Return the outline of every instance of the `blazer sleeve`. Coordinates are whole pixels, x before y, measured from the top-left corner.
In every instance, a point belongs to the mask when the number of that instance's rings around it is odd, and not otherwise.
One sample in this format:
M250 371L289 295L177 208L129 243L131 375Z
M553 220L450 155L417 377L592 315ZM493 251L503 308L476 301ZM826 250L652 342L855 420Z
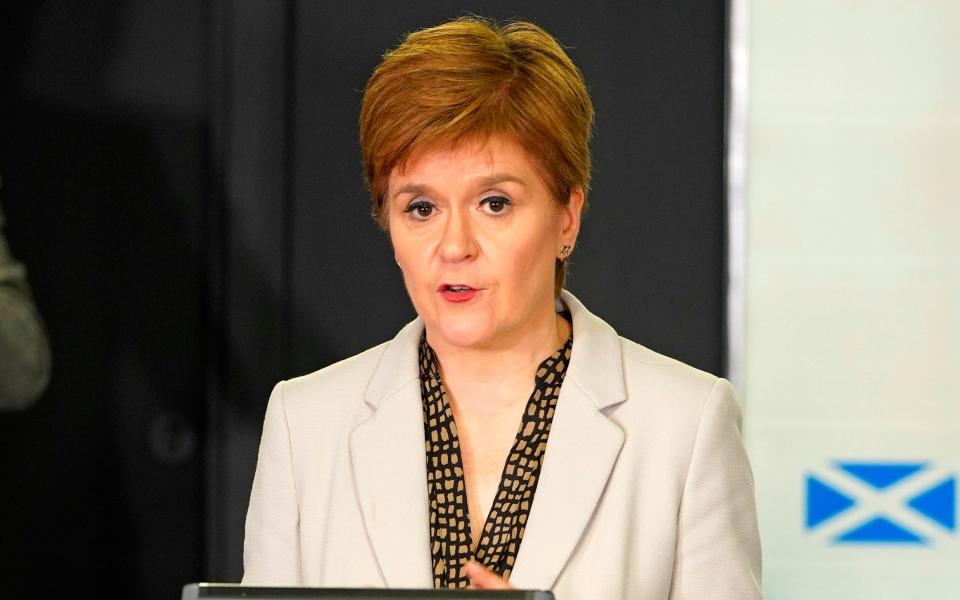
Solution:
M725 379L719 379L714 385L704 405L693 446L678 517L676 556L670 599L675 600L708 598L761 599L761 551L757 521L753 476L741 435L742 413L732 387Z
M244 546L244 571L243 584L282 586L302 585L302 574L300 561L299 508L289 430L283 396L284 386L282 381L274 388L267 406L255 475L246 518Z
M33 301L23 266L12 257L3 234L3 214L0 210L0 410L22 410L32 405L42 393L49 383L51 367L51 352L44 325Z

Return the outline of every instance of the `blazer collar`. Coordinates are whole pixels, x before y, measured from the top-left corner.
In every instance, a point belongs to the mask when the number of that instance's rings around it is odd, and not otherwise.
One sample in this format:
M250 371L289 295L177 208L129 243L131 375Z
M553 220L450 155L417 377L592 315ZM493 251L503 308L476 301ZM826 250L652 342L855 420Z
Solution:
M571 312L574 340L571 361L565 377L574 381L599 410L626 400L626 393L619 336L611 326L588 310L572 293L562 290L557 301L559 310L564 306ZM418 378L417 350L423 327L422 320L418 317L401 329L399 333L387 345L364 393L364 401L375 410L384 399L411 380Z
M402 328L398 334L387 344L381 357L370 378L364 394L364 400L372 409L376 409L384 400L391 397L393 393L411 381L419 379L418 354L418 346L423 327L422 320L418 317Z
M588 311L576 297L564 290L557 301L572 313L574 340L571 359L561 391L538 487L511 580L518 587L551 589L573 551L599 501L623 442L623 432L600 411L626 399L620 338L608 324ZM363 394L367 407L350 437L351 456L358 495L368 535L388 587L432 587L432 568L429 544L428 506L417 349L423 325L419 317L404 327L384 350Z
M566 378L572 379L598 409L603 409L623 401L627 398L623 369L621 343L620 337L610 325L592 313L570 292L562 290L557 302L564 304L571 311L574 341Z

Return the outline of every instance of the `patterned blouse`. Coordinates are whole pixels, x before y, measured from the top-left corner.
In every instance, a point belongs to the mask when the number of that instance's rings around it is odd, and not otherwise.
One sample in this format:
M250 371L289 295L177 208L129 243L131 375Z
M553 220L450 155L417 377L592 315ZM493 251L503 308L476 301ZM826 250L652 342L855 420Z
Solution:
M534 389L528 401L513 445L505 463L498 490L484 526L475 554L471 550L471 530L457 429L441 378L437 357L427 342L425 332L420 341L419 354L421 393L423 407L429 507L430 538L435 588L466 588L470 582L462 568L465 561L472 558L503 577L509 579L522 538L537 484L559 393L571 355L572 333L564 345L541 363L536 372Z

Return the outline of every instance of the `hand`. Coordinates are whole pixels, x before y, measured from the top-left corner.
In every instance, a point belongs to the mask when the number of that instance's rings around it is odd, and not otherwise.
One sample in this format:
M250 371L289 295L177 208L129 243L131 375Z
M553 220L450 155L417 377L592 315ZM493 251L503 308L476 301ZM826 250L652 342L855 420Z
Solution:
M508 590L514 589L505 579L489 570L481 564L473 560L468 560L464 565L464 569L467 575L470 579L473 587L477 589Z

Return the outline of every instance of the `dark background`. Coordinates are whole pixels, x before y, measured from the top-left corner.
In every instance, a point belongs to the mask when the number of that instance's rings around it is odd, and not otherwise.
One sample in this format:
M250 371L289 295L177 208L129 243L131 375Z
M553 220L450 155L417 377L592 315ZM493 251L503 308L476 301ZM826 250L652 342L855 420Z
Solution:
M387 339L413 315L386 239L372 223L361 175L356 123L362 87L381 54L409 31L469 12L498 18L525 17L557 35L590 84L596 112L592 206L574 254L568 287L623 335L711 372L723 372L725 8L713 0L665 0L616 4L536 2L338 2L269 0L131 2L25 2L6 6L0 22L2 106L0 169L8 242L25 265L51 339L55 366L51 386L35 407L23 413L0 413L0 587L5 597L48 598L79 586L128 598L177 598L182 584L199 580L235 581L241 577L242 528L266 398L276 380L309 372Z

